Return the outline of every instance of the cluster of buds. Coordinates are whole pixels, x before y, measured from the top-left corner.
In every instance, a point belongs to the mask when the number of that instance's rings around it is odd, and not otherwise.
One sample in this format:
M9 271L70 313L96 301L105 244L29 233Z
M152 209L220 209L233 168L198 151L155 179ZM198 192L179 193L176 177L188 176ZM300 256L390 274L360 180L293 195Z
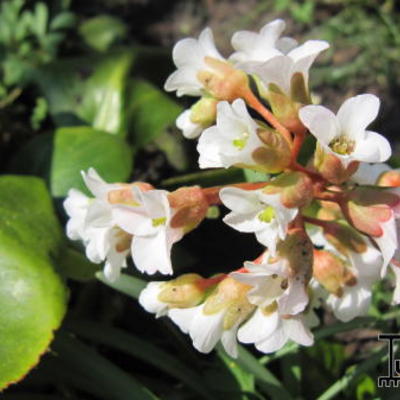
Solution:
M336 114L321 105L312 105L308 82L309 69L319 53L330 46L325 41L311 40L300 45L292 38L280 37L285 27L283 20L276 20L262 27L259 33L244 31L235 33L232 38L233 53L227 60L216 50L211 30L206 28L197 39L190 38L179 41L173 49L173 59L178 69L166 80L165 90L201 98L178 117L177 124L185 137L198 140L199 168L248 168L265 174L266 181L208 188L184 187L172 192L156 189L149 184L140 182L107 184L91 169L83 177L94 198L72 189L64 204L70 219L67 225L68 237L83 240L89 260L99 263L105 261L105 274L108 279L116 279L128 256L140 272L173 274L170 256L172 245L203 222L209 206L224 205L231 211L222 219L230 227L244 233L254 233L256 240L266 248L257 259L240 263L229 273L217 273L208 279L192 272L168 281L152 281L142 292L138 301L144 308L158 317L167 316L189 335L198 351L208 353L219 341L233 358L237 353L237 341L254 344L258 350L267 353L279 350L289 339L307 347L313 343L312 328L320 323L314 309L324 307L332 311L340 321L348 321L367 312L371 301L371 288L375 282L389 274L394 280L393 304L400 303L400 260L398 224L400 213L400 172L383 163L392 155L389 141L375 132L366 129L376 117L381 103L373 94L363 94L346 100ZM298 157L307 134L316 138L315 152L307 165L299 164Z

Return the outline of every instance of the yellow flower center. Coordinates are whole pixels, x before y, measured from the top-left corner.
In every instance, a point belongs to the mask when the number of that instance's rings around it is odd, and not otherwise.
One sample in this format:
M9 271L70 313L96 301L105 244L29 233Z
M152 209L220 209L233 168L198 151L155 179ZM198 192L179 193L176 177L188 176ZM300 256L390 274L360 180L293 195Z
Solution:
M275 217L275 211L273 207L269 206L268 206L259 214L258 215L258 219L263 222L268 223L270 223Z
M237 148L239 150L243 150L247 143L249 137L249 133L247 132L243 132L240 136L232 141L233 146Z
M162 217L160 218L156 218L152 219L152 225L153 227L157 227L161 225L165 225L166 221L166 217Z
M350 139L345 135L340 135L334 139L330 142L329 147L336 153L342 155L346 155L351 154L354 150L355 145L355 141Z

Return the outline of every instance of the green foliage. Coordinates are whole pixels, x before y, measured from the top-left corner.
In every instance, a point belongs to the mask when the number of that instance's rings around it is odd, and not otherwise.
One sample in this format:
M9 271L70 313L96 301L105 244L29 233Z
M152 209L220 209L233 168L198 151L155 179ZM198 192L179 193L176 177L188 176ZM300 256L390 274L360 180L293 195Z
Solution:
M58 328L65 311L66 301L66 290L60 278L54 271L50 255L57 255L62 242L62 238L59 226L52 209L49 196L43 182L36 178L30 178L10 176L2 176L0 180L0 303L1 311L0 322L0 390L21 379L34 366L38 363L40 357L47 349L53 337L53 331Z
M94 49L100 51L105 51L109 49L109 47L119 39L125 36L127 29L126 25L121 20L109 15L100 15L87 20L82 23L79 28L80 33L87 44Z
M127 180L130 174L132 165L132 153L129 147L123 139L88 127L83 126L79 127L61 128L55 132L54 149L51 170L50 184L52 194L57 197L66 196L69 189L74 188L87 192L87 190L82 180L81 171L86 171L91 167L95 168L106 181L115 182L122 182Z

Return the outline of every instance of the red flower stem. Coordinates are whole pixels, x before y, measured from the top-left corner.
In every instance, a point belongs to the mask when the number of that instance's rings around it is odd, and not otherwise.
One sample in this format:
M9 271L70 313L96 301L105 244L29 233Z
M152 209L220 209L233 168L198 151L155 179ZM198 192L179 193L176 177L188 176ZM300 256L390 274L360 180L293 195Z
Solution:
M250 107L256 111L272 126L285 137L290 146L292 146L292 136L289 130L283 125L279 121L272 113L272 112L265 107L258 99L253 93L249 88L241 94Z
M299 132L295 132L292 151L292 163L296 163L297 159L304 141L305 137L305 132L301 131L297 131Z
M229 187L233 187L240 188L246 190L254 190L262 188L266 186L270 182L262 182L258 183L248 182L246 183L230 184L226 185L218 186L207 188L202 189L203 194L207 200L209 205L218 205L222 204L221 200L219 196L219 193L222 188Z

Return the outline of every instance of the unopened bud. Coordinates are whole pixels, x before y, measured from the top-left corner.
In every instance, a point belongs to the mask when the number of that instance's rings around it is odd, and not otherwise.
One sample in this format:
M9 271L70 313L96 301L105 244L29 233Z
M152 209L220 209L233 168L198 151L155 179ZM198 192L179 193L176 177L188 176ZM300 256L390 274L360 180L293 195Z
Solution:
M215 122L216 116L216 106L219 101L212 97L203 97L191 107L190 119L192 122L201 126L204 128L211 126Z
M309 176L301 172L296 171L294 172L287 172L283 173L269 183L263 190L264 193L269 194L281 193L281 200L283 205L288 208L299 208L308 205L313 198L313 184Z
M208 202L201 188L197 186L191 187L182 187L173 192L168 195L168 199L171 207L175 212L170 224L172 228L183 228L185 232L188 232L195 228L206 217L208 209Z
M298 116L299 109L305 105L311 103L305 85L303 74L298 73L293 75L292 80L290 97L286 94L278 87L274 84L269 85L267 97L272 109L273 113L282 124L291 131L297 133L305 133L307 129L303 125Z
M278 250L279 256L286 258L288 261L292 276L295 276L303 280L306 285L310 279L312 274L313 256L313 245L309 237L303 229L297 228L290 230L285 239L278 244Z
M162 303L167 303L170 308L187 308L196 306L204 299L206 292L201 284L204 279L198 274L186 274L163 284L160 293L158 294L158 298Z
M332 154L325 152L319 144L317 145L314 157L314 166L317 171L327 180L332 183L336 184L340 184L344 182L349 179L349 177L355 173L359 165L359 162L353 161L345 168L341 162L339 158Z
M346 268L343 262L340 258L328 251L324 250L314 250L313 276L327 291L339 297L343 296L343 289L342 287L345 281L345 274Z
M253 159L266 173L279 173L289 166L291 159L291 151L288 142L281 134L274 130L270 129L262 129L257 132L259 137L265 145L265 146L257 148L252 154Z
M378 177L377 185L383 187L400 187L400 171L398 170L390 170L392 171L383 172L385 173L381 174L379 178Z
M248 78L245 72L234 68L230 63L209 57L205 57L205 62L212 70L203 70L198 73L197 77L207 91L214 97L219 100L225 100L231 102L240 97L244 90L248 89Z

